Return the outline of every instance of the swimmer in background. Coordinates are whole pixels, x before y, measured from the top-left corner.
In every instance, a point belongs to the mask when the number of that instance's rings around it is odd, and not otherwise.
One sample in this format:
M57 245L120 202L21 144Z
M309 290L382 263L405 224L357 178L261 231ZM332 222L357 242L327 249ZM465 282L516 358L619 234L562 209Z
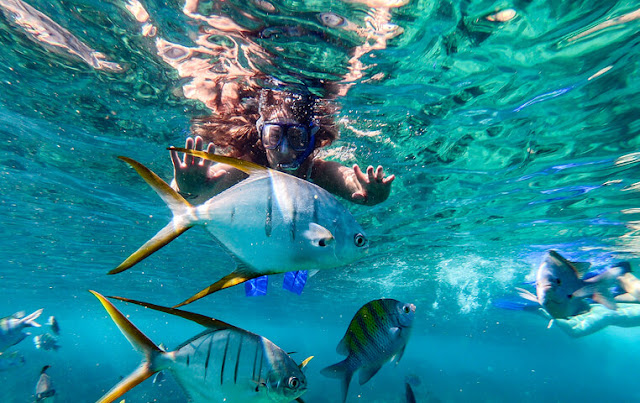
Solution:
M564 319L552 319L549 326L555 325L569 335L576 338L586 336L592 334L609 326L628 327L633 327L640 326L640 280L632 274L629 262L621 262L612 266L622 268L622 273L617 279L620 289L616 293L617 309L613 310L607 308L599 304L590 304L590 308L587 312Z

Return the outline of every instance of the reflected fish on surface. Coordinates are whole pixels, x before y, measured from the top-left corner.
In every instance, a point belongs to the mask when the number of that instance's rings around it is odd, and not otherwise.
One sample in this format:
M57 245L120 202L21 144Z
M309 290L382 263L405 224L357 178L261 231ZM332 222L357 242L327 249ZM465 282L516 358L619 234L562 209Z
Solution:
M0 353L0 371L4 371L14 367L16 367L24 365L26 361L23 355L15 351L10 353Z
M197 206L193 206L154 173L141 164L127 157L119 157L132 166L161 197L173 212L173 220L109 274L119 273L131 267L167 244L194 225L202 225L226 250L237 262L236 270L175 307L185 305L212 293L264 275L300 270L327 269L345 265L360 259L368 249L368 242L363 230L348 210L329 192L312 183L285 173L270 169L245 161L219 156L196 150L171 148L194 156L233 166L249 175L246 179Z
M306 359L298 366L287 353L267 339L258 335L203 315L119 297L109 297L188 319L208 328L179 346L176 350L165 352L157 346L139 330L107 299L95 291L91 291L100 301L110 316L135 349L143 354L145 358L138 368L127 377L123 379L100 399L98 403L113 402L131 389L157 372L166 370L172 374L188 396L190 402L200 403L209 402L236 402L257 403L303 401L299 398L307 389L306 377L302 371L311 358Z
M25 317L23 311L10 316L0 319L0 352L4 351L8 348L22 341L28 334L23 332L24 329L28 327L40 327L42 326L35 321L41 314L44 309L40 309Z
M615 309L616 305L609 289L614 283L621 272L621 267L614 267L594 277L584 280L580 278L579 268L585 264L570 262L553 249L547 253L538 269L536 277L536 295L518 287L519 295L527 300L538 302L554 319L562 319L582 313L589 309L589 304L582 297L589 297L611 309Z
M55 402L55 395L56 391L53 387L51 380L49 376L46 372L51 366L47 365L42 368L38 381L36 385L35 392L36 402L49 403Z
M336 350L338 354L348 356L345 360L323 369L321 373L328 377L342 379L343 402L346 401L349 384L355 371L360 370L359 382L361 386L372 378L386 362L395 361L397 365L403 354L412 328L415 311L415 305L398 301L393 299L377 299L369 302L359 309L350 323L345 335L338 345Z

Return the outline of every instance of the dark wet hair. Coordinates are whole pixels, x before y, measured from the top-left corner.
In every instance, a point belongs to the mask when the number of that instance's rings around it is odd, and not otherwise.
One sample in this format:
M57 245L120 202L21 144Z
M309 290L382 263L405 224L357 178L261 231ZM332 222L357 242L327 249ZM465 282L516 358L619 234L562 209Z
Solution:
M191 131L193 135L198 135L204 138L205 144L211 142L216 146L216 153L252 161L262 165L268 165L266 154L256 127L256 123L260 117L267 121L273 119L287 117L305 124L313 122L318 125L319 129L315 136L315 149L330 145L338 136L338 131L335 119L336 108L334 103L311 94L302 92L277 89L262 89L252 94L252 99L242 101L244 111L241 115L221 114L214 114L194 119Z

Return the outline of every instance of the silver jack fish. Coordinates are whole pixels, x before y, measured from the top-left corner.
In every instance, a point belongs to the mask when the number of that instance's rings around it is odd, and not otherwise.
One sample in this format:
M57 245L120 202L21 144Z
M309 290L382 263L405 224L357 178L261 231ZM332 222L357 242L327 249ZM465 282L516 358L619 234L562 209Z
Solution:
M202 225L237 261L236 270L175 307L185 305L212 293L264 275L300 270L328 269L348 264L362 257L368 248L368 242L363 230L350 213L327 191L309 182L290 175L245 161L189 149L170 148L202 158L229 165L248 174L248 178L197 206L193 206L154 173L141 164L127 157L118 157L132 166L159 195L173 212L172 221L109 274L119 273L131 267L170 242L194 225Z
M360 370L359 382L361 386L369 381L380 369L385 363L395 360L397 365L403 354L410 334L415 312L415 305L405 303L392 299L380 299L369 302L359 309L350 323L345 335L338 345L336 350L338 354L348 356L345 360L324 369L320 372L326 376L342 380L343 403L346 401L349 384L355 371Z
M298 401L302 402L300 397L307 389L306 377L302 371L312 357L307 358L299 366L281 349L270 341L263 337L209 317L185 311L117 297L110 297L191 320L206 327L206 330L183 343L174 351L166 352L157 346L139 330L107 299L95 291L90 291L98 298L113 320L135 349L142 353L145 358L138 368L131 374L122 380L101 398L98 403L113 402L128 391L157 372L166 370L173 375L189 397L189 401L194 403L217 402L265 403Z
M579 268L585 264L570 262L554 250L549 250L538 269L536 276L536 295L518 287L519 295L528 300L539 303L554 319L564 319L579 314L588 310L590 305L581 297L589 297L611 309L617 308L614 300L608 289L614 284L617 277L622 273L620 267L614 267L594 277L584 280L580 279Z
M35 321L41 314L44 309L40 309L27 316L24 316L24 312L19 312L11 316L0 319L0 352L4 352L8 348L22 341L28 334L23 332L24 329L28 327L40 327L42 326Z

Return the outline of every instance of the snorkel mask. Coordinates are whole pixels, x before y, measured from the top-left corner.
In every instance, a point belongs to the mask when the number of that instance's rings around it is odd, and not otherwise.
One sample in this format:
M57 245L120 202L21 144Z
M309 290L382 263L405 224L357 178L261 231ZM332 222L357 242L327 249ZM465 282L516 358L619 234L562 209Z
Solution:
M286 140L288 146L295 152L296 157L293 161L286 163L278 163L276 168L279 170L296 170L311 154L315 147L315 136L320 127L313 121L308 124L288 123L273 121L265 123L261 116L256 123L256 127L260 136L263 145L266 150L274 150L281 147Z

